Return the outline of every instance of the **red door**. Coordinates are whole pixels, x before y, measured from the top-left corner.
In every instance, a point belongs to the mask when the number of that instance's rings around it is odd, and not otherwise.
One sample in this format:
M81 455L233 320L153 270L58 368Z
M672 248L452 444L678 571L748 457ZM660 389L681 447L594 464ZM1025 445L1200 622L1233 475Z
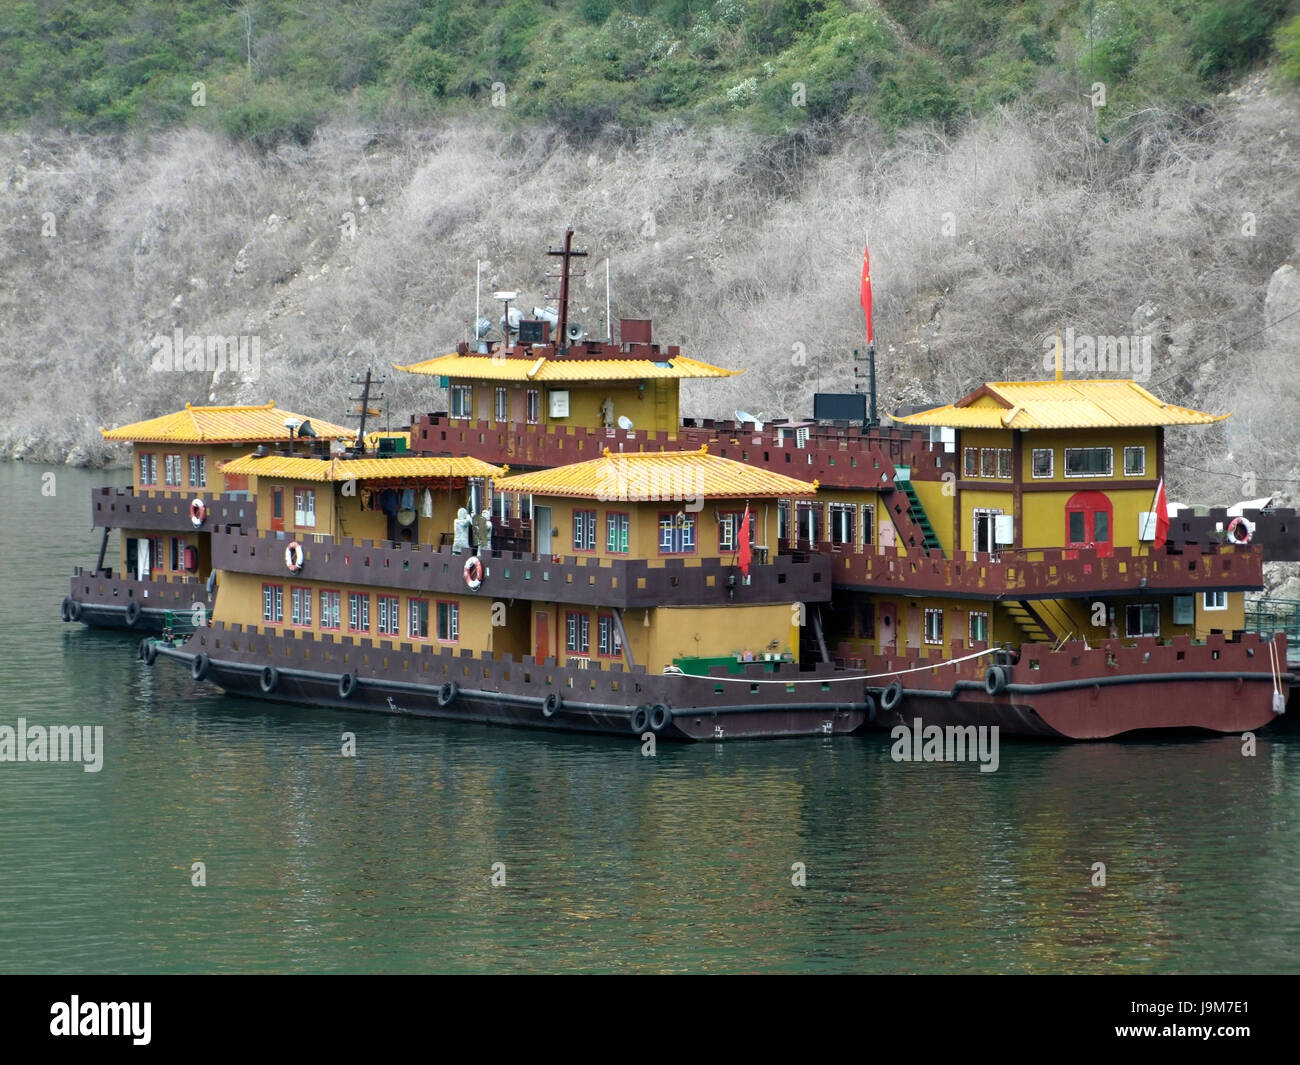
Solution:
M1107 495L1098 491L1083 491L1075 493L1067 502L1065 509L1065 544L1068 549L1094 548L1099 556L1108 557L1113 555L1113 506ZM1077 557L1076 553L1066 557Z
M879 605L878 634L882 653L897 650L897 609L894 603L883 602Z
M270 522L272 531L284 532L284 490L282 486L273 486L271 490L271 517Z
M548 613L539 611L535 616L536 636L535 661L539 663L549 657Z

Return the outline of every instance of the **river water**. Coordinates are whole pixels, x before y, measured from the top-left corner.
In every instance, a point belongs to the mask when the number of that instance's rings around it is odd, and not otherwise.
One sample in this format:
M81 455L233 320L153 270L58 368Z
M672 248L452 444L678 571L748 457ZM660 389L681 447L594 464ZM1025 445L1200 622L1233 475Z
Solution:
M162 659L151 669L135 659L136 637L61 624L57 609L73 564L93 565L98 540L90 531L90 486L125 481L127 474L57 469L51 497L41 468L0 462L0 723L102 725L105 761L97 774L73 764L0 762L0 972L345 972L428 971L1297 972L1300 937L1300 733L1261 733L1252 758L1238 737L1072 745L1003 741L998 771L981 774L976 764L894 763L889 736L662 747L649 759L635 743L287 707L227 697ZM343 732L356 734L356 757L341 755ZM1105 863L1106 886L1093 886L1096 862ZM201 861L207 885L191 883Z

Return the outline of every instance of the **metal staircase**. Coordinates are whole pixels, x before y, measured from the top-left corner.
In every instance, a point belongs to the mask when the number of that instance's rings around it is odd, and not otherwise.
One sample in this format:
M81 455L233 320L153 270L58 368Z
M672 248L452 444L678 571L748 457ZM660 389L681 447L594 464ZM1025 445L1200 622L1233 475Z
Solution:
M897 466L894 483L897 488L902 491L907 500L906 513L922 536L922 546L928 551L936 551L944 558L941 544L915 491L910 482L910 468L902 466ZM894 511L897 516L903 509L895 503Z
M1032 606L1026 601L1010 601L1002 604L1008 614L1031 642L1051 644L1056 642L1055 636Z

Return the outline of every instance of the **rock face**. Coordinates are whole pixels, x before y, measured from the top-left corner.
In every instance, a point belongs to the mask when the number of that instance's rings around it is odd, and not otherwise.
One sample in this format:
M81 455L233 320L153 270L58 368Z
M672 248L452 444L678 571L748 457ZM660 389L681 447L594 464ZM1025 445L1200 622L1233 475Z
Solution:
M1295 352L1300 351L1300 273L1289 262L1276 269L1269 280L1264 305L1265 323L1274 331L1273 341Z

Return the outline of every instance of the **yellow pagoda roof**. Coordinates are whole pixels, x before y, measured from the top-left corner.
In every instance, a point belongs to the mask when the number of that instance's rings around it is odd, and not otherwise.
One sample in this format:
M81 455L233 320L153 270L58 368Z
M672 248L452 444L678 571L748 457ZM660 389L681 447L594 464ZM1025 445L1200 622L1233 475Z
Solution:
M352 429L278 408L272 402L264 405L226 406L194 406L187 403L183 410L111 429L100 429L104 439L145 443L221 443L268 442L288 439L289 431L284 423L288 419L297 419L299 423L310 421L317 437L325 439L344 439L356 437Z
M738 375L744 371L730 370L680 355L669 358L666 354L658 361L644 358L602 359L585 359L568 357L544 358L495 358L491 355L451 353L408 365L394 365L396 369L412 373L467 379L542 382L546 383L656 379L722 378Z
M277 455L261 456L245 455L221 465L221 473L322 482L342 482L354 479L438 479L472 477L497 477L507 472L507 467L498 467L477 459L468 457L417 456L399 456L380 458L322 458Z
M612 453L607 449L601 458L495 480L495 489L505 492L593 499L616 502L703 498L729 498L808 497L816 494L818 483L802 481L731 459L710 455L703 449L688 452Z
M1130 379L1094 379L1088 380L1033 381L987 383L955 403L908 415L889 415L894 421L904 424L964 428L1017 429L1067 429L1122 428L1210 424L1226 419L1229 414L1217 415L1165 403Z

